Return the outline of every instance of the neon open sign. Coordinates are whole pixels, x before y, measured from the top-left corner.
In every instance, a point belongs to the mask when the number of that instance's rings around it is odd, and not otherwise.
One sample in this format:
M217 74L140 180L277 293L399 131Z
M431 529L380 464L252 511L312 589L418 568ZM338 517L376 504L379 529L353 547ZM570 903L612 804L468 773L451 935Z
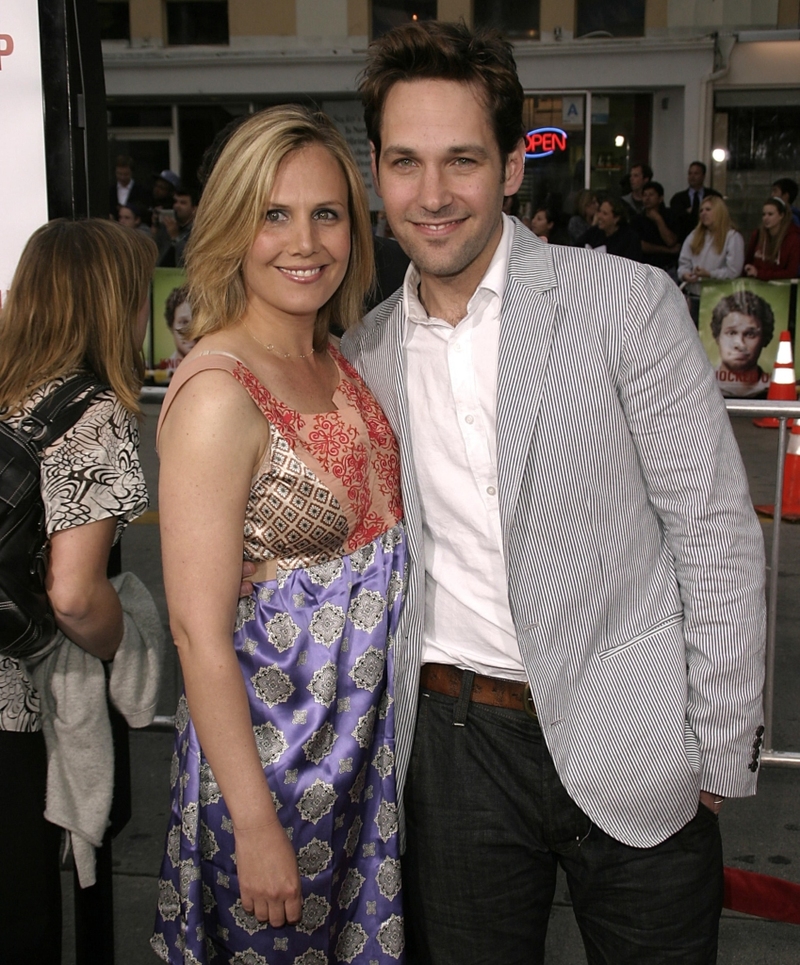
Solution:
M566 150L568 134L563 130L551 127L545 127L528 132L525 137L526 158L541 158L553 155L557 151L562 151Z

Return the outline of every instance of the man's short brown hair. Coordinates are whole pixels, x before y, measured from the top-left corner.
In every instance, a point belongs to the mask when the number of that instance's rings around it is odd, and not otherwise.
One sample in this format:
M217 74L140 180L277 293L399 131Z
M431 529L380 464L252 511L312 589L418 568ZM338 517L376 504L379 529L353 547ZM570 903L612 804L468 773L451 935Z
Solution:
M423 79L447 80L474 85L485 102L500 152L504 159L516 148L524 133L522 114L524 95L517 73L511 45L495 30L470 31L463 23L448 23L437 21L416 21L397 27L372 43L369 48L366 67L359 78L368 136L375 147L376 157L380 156L382 111L389 91L396 82Z

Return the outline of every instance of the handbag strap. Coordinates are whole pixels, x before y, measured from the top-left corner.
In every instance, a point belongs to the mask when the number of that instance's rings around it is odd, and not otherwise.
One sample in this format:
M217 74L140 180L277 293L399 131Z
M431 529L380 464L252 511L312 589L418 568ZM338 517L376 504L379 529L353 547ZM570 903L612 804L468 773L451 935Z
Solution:
M34 447L40 455L53 442L62 436L74 425L87 409L94 398L110 386L98 381L97 377L91 373L79 373L68 379L49 394L21 421L18 431L26 437L26 442ZM82 398L77 399L85 391L86 395Z

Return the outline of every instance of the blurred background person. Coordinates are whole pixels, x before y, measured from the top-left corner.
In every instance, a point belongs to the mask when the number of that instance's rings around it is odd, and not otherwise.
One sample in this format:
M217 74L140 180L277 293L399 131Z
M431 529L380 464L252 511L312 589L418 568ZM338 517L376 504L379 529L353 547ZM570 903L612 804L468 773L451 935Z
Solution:
M644 207L643 189L653 179L653 170L649 165L642 163L634 163L631 167L628 176L629 192L623 195L622 199L629 207L634 215L641 213Z
M113 217L117 216L118 207L130 203L138 205L142 210L147 209L151 202L151 195L145 186L134 180L133 175L134 162L133 158L127 155L118 155L115 162L115 181L111 185L109 191L109 214Z
M698 324L701 284L704 279L732 279L741 276L744 260L744 239L732 223L727 206L721 197L710 196L701 203L699 214L699 223L693 232L685 239L679 256L678 271L679 280L686 283L685 291L693 320Z
M687 177L688 188L674 194L670 201L669 206L674 216L681 244L698 223L700 205L706 196L719 196L719 192L712 188L706 187L704 183L707 171L706 165L700 161L694 161L688 166Z
M549 242L556 226L557 216L556 212L548 207L540 206L535 209L531 219L530 230L541 240Z
M577 195L575 201L575 212L570 219L568 225L568 234L571 244L576 245L579 240L596 222L596 216L599 205L596 193L588 189L583 189Z
M791 279L797 277L800 270L800 230L793 224L791 208L781 198L771 197L765 201L762 210L761 226L752 233L745 255L744 275L761 280Z
M738 398L757 398L765 396L769 385L770 377L757 363L762 350L772 339L774 332L774 316L771 306L762 298L751 292L741 291L724 297L717 303L712 312L711 331L719 350L720 360L715 372L718 386L724 396Z
M665 270L674 277L680 250L677 227L674 216L664 205L664 190L662 184L651 180L642 189L642 211L632 219L631 226L640 238L642 253L642 261Z
M192 230L198 202L198 195L197 191L179 186L174 193L172 209L165 208L161 210L156 240L159 250L158 267L183 267L186 247Z
M128 202L127 204L119 206L118 210L117 221L124 226L141 232L150 237L151 232L148 226L144 224L142 218L143 210L140 206L133 202Z
M601 201L595 219L595 226L589 229L577 242L580 247L590 248L641 262L642 252L639 237L628 223L628 207L621 199L608 196Z
M794 205L798 195L798 184L795 180L788 178L781 178L773 182L771 193L773 197L778 197L787 205L791 208L793 223L800 228L800 209Z
M81 221L54 220L36 231L25 247L0 317L0 418L17 428L35 406L76 373L89 373L110 387L96 394L72 428L43 451L40 482L49 552L45 585L58 629L78 646L104 661L112 660L124 633L120 600L106 575L109 555L128 522L146 510L147 494L138 456L138 395L143 373L141 349L149 307L148 296L155 255L154 242L107 219ZM14 917L14 929L4 928L2 958L4 965L57 965L61 960L60 829L44 820L47 763L38 696L20 660L0 658L0 770L4 776L0 805L3 834L0 906Z

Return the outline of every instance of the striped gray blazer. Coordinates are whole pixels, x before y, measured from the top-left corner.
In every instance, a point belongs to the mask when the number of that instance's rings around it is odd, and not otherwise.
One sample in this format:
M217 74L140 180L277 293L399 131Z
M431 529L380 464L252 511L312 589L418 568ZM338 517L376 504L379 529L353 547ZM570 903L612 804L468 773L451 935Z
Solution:
M752 746L761 720L765 626L763 539L751 505L743 466L713 374L676 287L660 270L590 251L543 244L517 222L502 310L497 385L498 485L510 605L523 660L548 747L567 792L600 828L622 842L641 847L657 844L683 826L695 813L700 788L728 797L755 794L756 774ZM422 639L425 582L419 496L410 443L403 346L406 324L398 292L346 334L341 347L380 402L399 440L410 555L409 591L396 646L397 773L401 792L413 743Z

